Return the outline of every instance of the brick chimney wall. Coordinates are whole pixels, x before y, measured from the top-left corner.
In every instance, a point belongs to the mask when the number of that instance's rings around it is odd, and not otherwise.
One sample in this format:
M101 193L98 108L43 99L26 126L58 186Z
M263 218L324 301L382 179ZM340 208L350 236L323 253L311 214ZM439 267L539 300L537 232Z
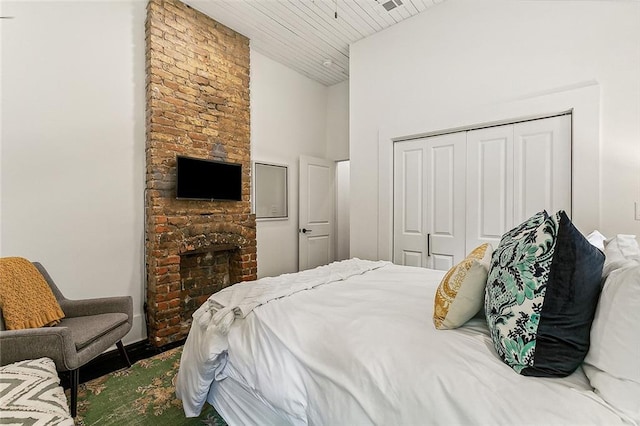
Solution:
M214 292L235 282L257 279L255 215L251 214L249 79L249 39L178 1L150 0L147 7L146 38L146 264L147 275L146 304L149 341L158 347L185 338L191 325L191 313ZM242 201L207 201L177 200L175 190L176 155L240 163L242 167Z

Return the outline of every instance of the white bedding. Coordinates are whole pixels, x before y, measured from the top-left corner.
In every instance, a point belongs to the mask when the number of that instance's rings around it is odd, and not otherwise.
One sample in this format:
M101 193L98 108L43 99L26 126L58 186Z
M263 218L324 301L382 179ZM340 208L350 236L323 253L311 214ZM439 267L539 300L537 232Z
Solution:
M194 323L185 347L177 384L178 395L183 401L187 416L197 415L206 397L230 374L244 384L273 411L293 424L333 425L338 424L587 424L622 424L622 420L607 404L594 394L581 369L565 379L522 377L500 361L495 353L483 319L476 318L457 330L435 330L432 320L434 292L444 272L418 268L388 265L338 283L331 283L292 295L255 308L246 318L234 322L228 333L228 347L219 345L212 333ZM260 417L253 422L260 425Z

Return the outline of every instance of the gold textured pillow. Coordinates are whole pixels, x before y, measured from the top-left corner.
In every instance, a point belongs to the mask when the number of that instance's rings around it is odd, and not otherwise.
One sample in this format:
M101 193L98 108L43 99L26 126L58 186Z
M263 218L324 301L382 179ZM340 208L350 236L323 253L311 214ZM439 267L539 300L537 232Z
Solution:
M453 329L461 326L479 312L483 306L485 289L493 248L486 242L475 249L461 262L450 269L444 277L436 291L434 303L434 314L433 319L436 329Z
M12 330L55 325L65 316L51 289L45 279L38 270L29 260L19 257L0 258L0 306L7 330Z

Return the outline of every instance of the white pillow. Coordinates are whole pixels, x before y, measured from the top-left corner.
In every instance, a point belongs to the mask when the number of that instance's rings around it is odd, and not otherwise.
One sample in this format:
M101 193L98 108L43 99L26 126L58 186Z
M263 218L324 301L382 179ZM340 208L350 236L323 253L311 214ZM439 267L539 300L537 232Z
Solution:
M591 330L591 345L582 367L596 393L622 414L633 419L640 424L640 262L633 266L615 270L607 278L601 294Z
M606 278L612 271L624 267L633 266L637 263L640 263L640 249L635 235L618 234L614 237L605 241L605 262L603 268L603 277Z
M604 235L597 230L595 230L585 237L589 242L590 243L599 249L604 252L604 245L606 238Z

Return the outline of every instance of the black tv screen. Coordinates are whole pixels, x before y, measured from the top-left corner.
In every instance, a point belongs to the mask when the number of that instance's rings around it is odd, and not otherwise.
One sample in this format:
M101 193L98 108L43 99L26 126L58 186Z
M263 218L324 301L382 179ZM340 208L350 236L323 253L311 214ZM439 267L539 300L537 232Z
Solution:
M214 161L181 156L177 156L176 189L176 198L181 199L208 200L230 200L240 201L242 198L242 168L241 164Z

